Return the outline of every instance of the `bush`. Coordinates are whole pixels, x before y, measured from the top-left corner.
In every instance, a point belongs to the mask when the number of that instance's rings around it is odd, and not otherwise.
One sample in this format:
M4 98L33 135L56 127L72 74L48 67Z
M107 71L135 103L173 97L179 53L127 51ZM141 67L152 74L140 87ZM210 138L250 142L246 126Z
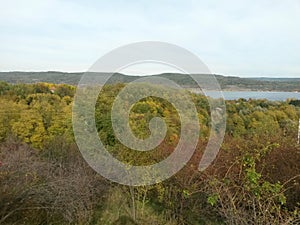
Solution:
M33 224L65 224L74 223L72 224L85 223L92 219L94 208L98 205L107 189L108 183L94 172L89 167L78 154L69 156L68 163L51 161L40 157L35 150L26 145L18 143L5 143L0 145L0 160L3 164L0 168L0 223Z

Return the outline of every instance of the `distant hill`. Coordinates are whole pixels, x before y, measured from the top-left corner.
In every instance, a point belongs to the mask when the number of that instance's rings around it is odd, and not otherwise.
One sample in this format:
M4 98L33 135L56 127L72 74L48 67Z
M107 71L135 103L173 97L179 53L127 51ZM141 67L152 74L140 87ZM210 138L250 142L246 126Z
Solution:
M83 74L84 73L70 73L51 71L47 71L49 72L0 72L0 80L5 81L9 83L31 83L42 82L57 83L76 84L79 82L80 78Z
M269 81L284 82L300 82L300 78L280 78L264 77L256 77L252 78L248 78L251 79L263 81Z
M264 91L300 91L300 78L266 78L262 77L254 78L244 78L229 76L215 75L222 89L227 90L241 90ZM70 73L51 71L46 72L0 72L0 80L10 83L35 83L40 82L59 83L63 83L75 85L78 84L83 73ZM159 76L167 78L174 81L180 85L188 88L192 88L197 86L194 80L189 76L184 74L172 73L165 73L154 76ZM139 78L139 76L132 76L116 73L110 78L109 83L127 83ZM206 76L204 75L199 75L200 76Z

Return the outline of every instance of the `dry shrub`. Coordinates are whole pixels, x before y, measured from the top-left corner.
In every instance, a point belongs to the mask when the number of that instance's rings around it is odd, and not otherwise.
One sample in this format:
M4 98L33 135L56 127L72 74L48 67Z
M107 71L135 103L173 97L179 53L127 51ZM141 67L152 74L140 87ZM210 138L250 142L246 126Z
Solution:
M165 210L170 212L170 216L176 219L179 224L224 224L248 225L299 224L300 220L297 196L299 195L299 183L293 181L299 179L299 158L296 156L298 149L287 144L274 142L260 142L236 138L226 137L225 141L216 159L210 167L205 172L198 172L197 167L205 145L200 143L197 151L190 162L179 173L156 188L156 192L152 193L154 200L160 198ZM293 204L292 208L288 207Z
M69 156L68 163L58 162L41 157L37 152L26 145L15 142L11 142L0 145L0 160L3 164L0 168L0 223L33 224L56 224L85 223L91 219L93 215L93 210L101 200L107 188L108 184L93 171L89 167L81 158L79 154L73 154Z
M208 203L214 206L215 212L221 216L227 224L234 224L238 225L243 224L265 224L297 224L300 222L299 217L299 212L288 210L286 205L293 204L293 209L297 210L297 205L299 201L295 199L295 194L299 196L299 183L294 184L290 181L298 179L299 175L299 158L296 157L297 149L289 148L289 151L283 151L283 144L263 142L259 143L240 139L226 139L224 144L216 160L205 173L206 179L205 192L209 194L208 199ZM294 202L290 199L294 198Z
M287 198L287 206L290 210L294 210L298 206L299 208L300 200L300 145L296 145L295 140L290 140L283 143L277 148L272 151L268 156L263 159L262 164L262 173L266 176L269 181L275 182L279 181L284 185L286 189L285 194Z

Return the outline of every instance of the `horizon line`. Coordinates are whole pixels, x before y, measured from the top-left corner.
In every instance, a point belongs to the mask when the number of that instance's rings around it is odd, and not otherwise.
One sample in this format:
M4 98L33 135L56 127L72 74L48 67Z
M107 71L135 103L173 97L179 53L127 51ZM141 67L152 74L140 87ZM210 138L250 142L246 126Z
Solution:
M113 72L103 71L104 72L86 71L69 71L49 70L41 70L37 71L21 70L12 70L8 71L0 71L0 73L47 73L51 72L56 73L65 73L67 74L76 73L76 74L89 72L96 73L113 73ZM294 76L290 76L270 75L253 76L245 75L231 75L219 73L211 73L209 74L214 75L228 77L247 78L276 78L280 79L299 78L300 80L300 77ZM145 74L141 75L135 74L131 74L118 72L114 72L115 73L116 73L127 76L153 76L165 74L177 74L186 75L188 74L177 72L171 72L165 71L165 72L150 74ZM201 75L205 73L192 73Z

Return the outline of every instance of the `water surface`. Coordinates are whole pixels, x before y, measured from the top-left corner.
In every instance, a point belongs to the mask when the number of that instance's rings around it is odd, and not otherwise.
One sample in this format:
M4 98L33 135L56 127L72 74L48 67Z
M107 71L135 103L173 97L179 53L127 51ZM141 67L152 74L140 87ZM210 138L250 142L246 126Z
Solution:
M240 98L249 99L266 99L272 101L284 101L288 99L300 99L300 92L274 92L256 91L223 91L223 95L226 101L227 100L235 100ZM211 97L214 98L218 97L219 95L217 91L208 91L206 94ZM196 91L192 91L196 93L198 92Z

